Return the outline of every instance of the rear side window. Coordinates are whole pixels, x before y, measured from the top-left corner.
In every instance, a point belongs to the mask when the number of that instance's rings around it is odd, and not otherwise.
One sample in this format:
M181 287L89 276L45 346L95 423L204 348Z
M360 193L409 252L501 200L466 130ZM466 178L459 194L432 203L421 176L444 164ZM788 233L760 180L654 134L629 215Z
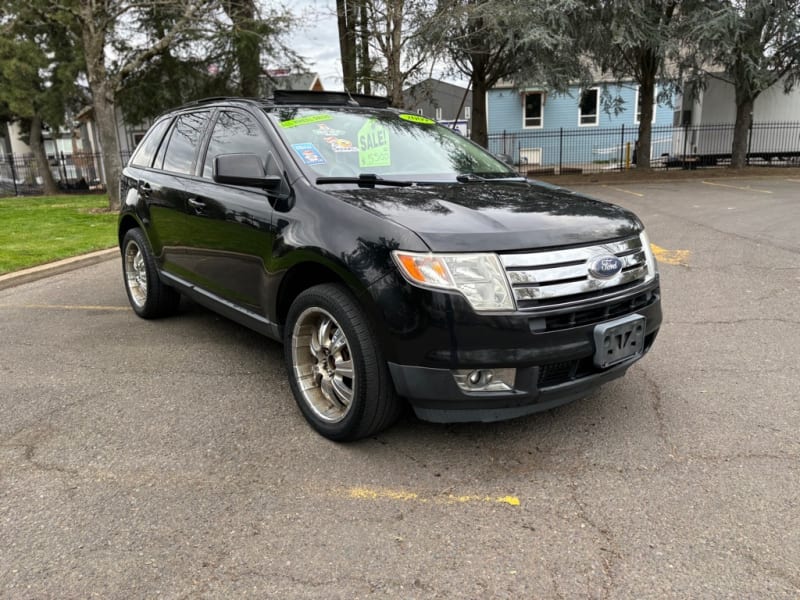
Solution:
M236 111L224 111L219 114L210 139L204 163L203 177L211 179L213 175L213 168L214 160L219 154L248 153L257 154L262 160L262 165L270 150L270 146L262 129L255 119L248 114Z
M131 158L130 165L141 167L151 167L153 158L158 148L164 134L170 122L169 119L164 119L153 126L139 144Z
M208 111L184 114L175 121L164 156L163 169L174 173L191 174L196 151L202 139L209 116Z

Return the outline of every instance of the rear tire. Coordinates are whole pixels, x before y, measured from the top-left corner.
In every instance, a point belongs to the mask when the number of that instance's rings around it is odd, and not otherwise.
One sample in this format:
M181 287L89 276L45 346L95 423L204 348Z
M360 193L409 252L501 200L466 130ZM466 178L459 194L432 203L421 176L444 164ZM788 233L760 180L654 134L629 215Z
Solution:
M370 330L366 316L356 300L345 287L337 284L322 284L304 291L295 299L288 313L284 334L284 354L292 392L302 413L311 426L323 436L336 441L350 441L374 435L390 426L399 417L400 407L386 364Z
M131 306L138 316L149 319L167 316L173 314L177 311L180 300L180 294L173 288L165 284L160 280L154 259L145 236L140 228L132 228L126 232L122 244L122 265L126 292Z

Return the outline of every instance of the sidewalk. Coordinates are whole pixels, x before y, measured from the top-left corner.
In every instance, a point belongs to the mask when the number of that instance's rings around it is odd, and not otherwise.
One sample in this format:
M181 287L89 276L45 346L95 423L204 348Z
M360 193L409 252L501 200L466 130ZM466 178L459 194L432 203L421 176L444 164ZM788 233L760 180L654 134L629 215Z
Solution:
M119 249L114 247L77 256L2 275L0 275L0 290L6 289L54 275L62 273L115 258L119 256Z

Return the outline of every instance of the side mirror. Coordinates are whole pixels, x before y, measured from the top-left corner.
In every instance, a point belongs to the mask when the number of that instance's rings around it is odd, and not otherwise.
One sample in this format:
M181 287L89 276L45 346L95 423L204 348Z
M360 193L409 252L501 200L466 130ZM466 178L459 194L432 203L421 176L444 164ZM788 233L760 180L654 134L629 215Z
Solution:
M239 154L227 154L219 155L214 159L213 180L218 183L270 189L277 189L281 183L281 178L277 176L269 176L265 174L262 160L256 154L246 153Z

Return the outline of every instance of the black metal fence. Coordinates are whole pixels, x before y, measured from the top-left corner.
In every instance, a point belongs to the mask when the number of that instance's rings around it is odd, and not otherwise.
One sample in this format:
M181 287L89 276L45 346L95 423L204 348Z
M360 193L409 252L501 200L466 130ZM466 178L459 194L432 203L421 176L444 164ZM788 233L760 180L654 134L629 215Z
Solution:
M48 166L60 191L64 193L81 193L102 192L106 190L103 164L104 158L101 153L78 153L72 154L61 153L48 156ZM43 177L37 162L32 154L0 154L0 196L38 195L43 193ZM129 157L129 153L121 153L123 165Z
M621 171L635 167L637 159L638 126L622 126L611 128L547 129L489 134L489 151L504 157L519 168L520 172L530 174L598 173L605 171ZM653 126L650 147L651 166L655 168L688 168L726 166L730 164L734 128L732 124L719 125ZM751 165L786 166L800 166L800 122L782 122L778 123L754 123L748 132L747 164Z
M612 128L546 129L489 134L489 151L503 155L523 173L533 175L622 171L635 167L638 161L636 146L639 129L630 125ZM692 126L653 126L650 147L651 166L665 169L725 166L730 163L734 126L730 124ZM748 132L747 164L751 165L800 166L800 122L754 123ZM89 193L106 191L102 153L60 154L48 156L49 168L61 192ZM0 196L43 194L43 179L34 155L0 155ZM123 165L128 161L129 153L121 153Z

